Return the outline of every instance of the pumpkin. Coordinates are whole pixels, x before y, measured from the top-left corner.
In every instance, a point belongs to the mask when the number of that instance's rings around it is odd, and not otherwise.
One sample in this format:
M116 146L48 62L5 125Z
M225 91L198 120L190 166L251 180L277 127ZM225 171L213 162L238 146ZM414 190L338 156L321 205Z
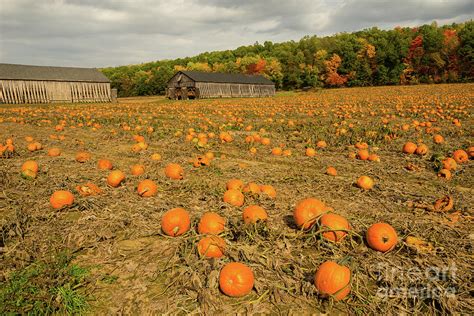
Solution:
M55 209L60 209L66 206L71 206L74 202L74 196L71 192L62 190L53 193L50 198L50 205Z
M444 141L444 139L442 135L437 134L433 136L433 139L434 143L439 144L443 143Z
M453 158L449 158L449 157L447 158L442 160L443 169L449 170L449 171L458 169L457 168L457 163Z
M182 208L174 208L169 210L163 214L161 223L161 227L164 233L169 236L175 237L183 234L189 230L190 226L190 217L189 212Z
M110 160L106 159L100 159L98 162L98 168L101 170L112 170L113 168L112 162Z
M173 163L169 164L165 167L165 175L169 178L175 180L180 180L184 178L184 171L182 167L179 164Z
M306 148L305 155L309 157L312 157L316 156L317 153L315 149L311 148Z
M161 155L157 153L155 153L151 155L151 160L157 161L161 160Z
M327 146L327 145L326 141L322 140L321 140L317 142L316 145L318 148L326 148Z
M202 215L202 216L198 224L198 233L201 234L210 234L217 235L223 232L224 230L226 221L225 218L214 212L207 212Z
M147 179L145 179L138 184L137 190L139 195L143 197L150 197L156 195L158 188L158 187L154 181Z
M293 217L296 224L299 228L308 229L312 227L320 216L330 209L330 208L326 206L323 202L317 199L313 198L308 198L299 202L296 206L293 213Z
M473 158L474 156L474 146L472 146L468 148L467 152L470 158Z
M422 156L422 155L426 155L428 152L428 146L424 144L419 144L421 145L418 145L415 151L416 154Z
M450 180L452 178L452 174L450 170L446 169L441 169L438 173L438 177L443 178L447 180Z
M229 190L233 189L238 190L242 190L242 189L244 185L243 181L239 179L230 179L226 184L226 189Z
M210 258L219 258L223 256L224 255L225 247L225 240L217 236L214 236L210 235L212 236L207 236L203 238L199 241L197 245L198 253L202 256L204 256Z
M50 148L48 151L47 155L51 157L56 157L61 155L61 150L59 148L53 147L55 148Z
M262 137L261 144L264 145L270 145L271 141L269 138L264 137L263 139Z
M453 157L457 164L458 163L464 163L468 161L469 159L469 157L465 150L459 149L453 152Z
M323 232L322 235L325 239L335 242L338 242L345 238L350 227L349 223L346 218L337 214L333 213L329 213L321 216L319 223L321 228L328 231Z
M327 175L336 176L337 174L337 170L333 167L331 166L327 168L326 173Z
M277 156L283 155L282 154L282 149L280 147L276 147L272 149L271 154Z
M275 198L277 194L275 188L273 186L269 185L261 185L260 188L260 192L267 195L267 196L271 198Z
M387 252L393 249L396 245L398 241L398 237L396 232L394 228L390 225L386 223L378 223L371 225L368 229L366 233L366 237L367 243L372 249L383 252Z
M120 170L116 170L111 172L110 172L107 178L107 182L110 186L114 187L118 187L125 178L125 174L121 171Z
M246 207L243 212L243 219L245 224L254 224L258 222L259 221L265 221L268 219L268 215L266 211L261 207L257 205L251 205L247 207Z
M380 160L379 156L373 153L369 155L367 160L371 161L380 162Z
M415 153L416 149L417 149L417 145L411 142L408 142L404 144L402 149L403 153L407 154L411 154Z
M246 265L242 263L238 262L232 262L227 264L221 269L219 277L219 286L222 292L226 295L233 297L241 297L246 295L250 293L254 285L254 275L252 269Z
M320 265L315 275L314 280L315 287L317 288L319 295L323 297L327 297L331 296L337 301L344 299L350 293L351 289L350 280L351 282L351 272L349 268L345 266L342 266L337 263L333 261L326 261Z
M369 153L367 149L360 149L357 154L357 158L361 160L368 160L369 156Z
M260 192L260 186L257 184L253 182L249 182L243 189L243 192L247 193L248 192L255 194L259 194Z
M145 170L145 166L141 164L135 164L137 165L133 165L130 167L130 171L132 175L137 176L144 174Z
M21 168L22 171L29 170L35 173L37 173L39 169L38 163L37 162L32 160L29 160L24 162Z
M362 176L358 178L357 182L357 186L365 190L369 190L373 188L374 184L374 182L370 177L366 176Z
M241 192L241 191L234 189L229 189L231 190L227 190L224 194L223 201L232 205L237 206L242 206L244 203L244 196Z
M87 152L82 151L77 153L75 158L77 162L84 163L91 159L91 154Z

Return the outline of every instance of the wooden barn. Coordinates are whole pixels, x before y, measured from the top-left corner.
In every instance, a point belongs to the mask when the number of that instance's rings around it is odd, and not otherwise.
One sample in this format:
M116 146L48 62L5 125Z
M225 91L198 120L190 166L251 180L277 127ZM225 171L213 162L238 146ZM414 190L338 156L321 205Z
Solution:
M262 97L273 96L275 93L275 86L273 82L262 76L240 74L222 73L218 73L191 71L179 71L169 80L167 88L166 95L169 99L184 99L207 98L240 97Z
M0 63L0 103L18 104L29 103L55 103L60 102L64 103L87 102L112 102L112 95L110 85L110 80L97 69L64 67L35 66Z

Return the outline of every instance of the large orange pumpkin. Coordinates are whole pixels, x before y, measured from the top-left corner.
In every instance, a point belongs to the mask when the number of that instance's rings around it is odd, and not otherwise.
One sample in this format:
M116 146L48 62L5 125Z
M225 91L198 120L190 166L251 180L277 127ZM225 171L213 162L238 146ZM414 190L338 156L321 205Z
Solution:
M296 224L299 228L308 229L312 227L320 216L330 209L330 208L326 206L323 202L317 199L313 198L309 198L301 201L297 204L294 210L293 214L294 220Z
M220 272L219 279L219 285L222 292L227 295L233 297L241 297L246 295L250 293L254 285L254 275L252 269L246 265L242 263L238 262L232 262L225 265Z
M198 230L199 234L212 234L216 235L222 233L224 230L226 221L223 217L216 213L212 212L207 212L202 215L202 216L198 224Z
M268 215L266 211L261 207L257 205L251 205L247 207L246 207L243 212L243 219L245 224L255 223L258 221L264 221L268 219Z
M74 196L71 192L63 190L61 190L53 193L50 198L50 202L51 206L55 209L59 209L68 206L72 205L74 201Z
M173 208L164 213L162 217L161 226L162 229L165 234L175 237L183 234L189 230L190 226L190 215L185 209L181 208Z
M260 192L267 195L268 196L272 198L275 198L277 194L275 188L273 186L269 185L261 185L260 188Z
M468 156L467 152L461 149L459 149L453 152L453 157L457 164L458 163L464 163L468 161L469 160L469 156Z
M242 189L244 185L243 181L239 179L230 179L226 184L226 186L227 190L234 189L238 190L242 190Z
M118 187L122 182L125 178L125 174L121 171L120 170L111 171L107 178L107 182L110 186L114 187Z
M22 166L21 169L23 171L29 170L35 173L37 173L39 169L38 163L37 162L32 160L27 160L29 161L25 161Z
M370 177L366 176L362 176L358 178L357 182L357 186L365 190L369 190L373 188L374 184L374 182Z
M219 258L223 256L224 255L225 247L225 240L217 236L211 235L212 236L207 236L201 239L198 243L197 248L200 255L203 256L210 258Z
M417 146L417 145L411 142L406 142L408 143L405 143L402 149L403 153L410 154L411 154L415 153Z
M351 280L351 272L348 267L340 265L333 261L327 261L320 265L315 275L314 283L319 293L322 297L326 297L331 296L337 301L344 299L350 292L351 288L350 282Z
M237 206L242 206L244 203L244 196L241 192L241 191L234 189L230 189L232 190L227 190L224 194L223 201L232 205Z
M179 164L173 163L169 164L165 167L165 175L169 178L175 180L180 180L184 178L184 171L182 167Z
M366 239L368 244L372 249L383 252L387 252L393 249L396 245L398 241L398 237L396 232L394 228L390 225L386 223L376 223L369 227L366 234Z
M344 217L334 213L329 213L321 216L320 220L320 224L321 228L328 231L322 233L322 236L326 239L334 242L338 242L345 238L350 228L349 222Z
M145 179L138 184L137 190L139 195L143 197L150 197L156 195L157 191L158 191L158 187L154 181L147 179Z
M98 168L101 170L112 170L113 168L113 166L110 160L106 159L100 159L98 162Z

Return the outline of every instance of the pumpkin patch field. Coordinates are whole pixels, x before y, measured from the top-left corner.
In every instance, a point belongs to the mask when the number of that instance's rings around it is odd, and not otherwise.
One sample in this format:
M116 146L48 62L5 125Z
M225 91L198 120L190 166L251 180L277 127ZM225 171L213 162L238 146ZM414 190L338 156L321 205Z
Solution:
M114 104L1 105L0 113L0 314L14 313L155 314L312 314L316 313L347 314L474 313L473 285L474 147L474 84L436 85L332 89L313 92L285 92L271 98L256 98L170 101L160 97L125 98Z

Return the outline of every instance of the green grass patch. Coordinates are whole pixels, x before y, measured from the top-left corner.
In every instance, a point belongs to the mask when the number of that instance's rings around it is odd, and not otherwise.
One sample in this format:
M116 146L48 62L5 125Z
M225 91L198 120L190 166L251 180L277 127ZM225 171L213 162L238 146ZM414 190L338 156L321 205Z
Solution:
M86 297L81 290L89 273L88 269L70 263L73 258L63 253L48 261L35 262L19 270L12 273L6 281L0 283L0 315L33 314L31 315L56 314L81 314L85 312L88 306Z

